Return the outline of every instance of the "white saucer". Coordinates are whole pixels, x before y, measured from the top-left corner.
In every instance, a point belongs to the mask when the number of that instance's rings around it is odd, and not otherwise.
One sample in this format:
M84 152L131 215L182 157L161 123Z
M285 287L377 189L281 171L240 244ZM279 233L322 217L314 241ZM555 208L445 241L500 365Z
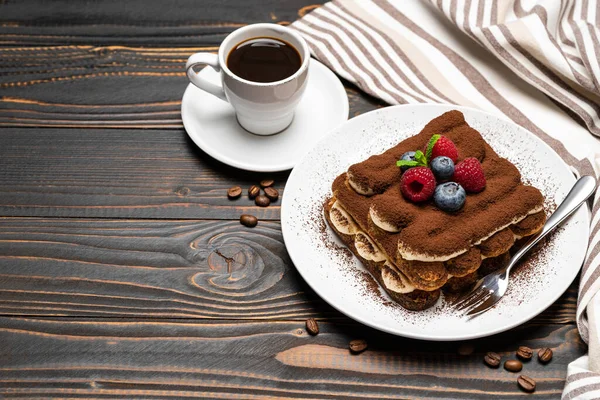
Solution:
M233 108L227 103L189 84L183 96L181 111L183 123L188 134L198 147L214 158L228 165L246 170L261 172L271 172L287 170L293 168L297 162L303 158L314 145L330 131L348 119L349 103L344 87L335 74L315 59L311 59L308 84L305 93L296 110L292 124L282 132L271 136L260 136L249 133L238 124ZM207 66L199 74L218 83L220 75Z

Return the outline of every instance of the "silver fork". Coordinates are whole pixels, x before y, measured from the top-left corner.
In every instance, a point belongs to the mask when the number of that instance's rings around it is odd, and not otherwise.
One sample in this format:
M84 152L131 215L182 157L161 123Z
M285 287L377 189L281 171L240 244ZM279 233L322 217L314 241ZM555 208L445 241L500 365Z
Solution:
M528 240L512 257L506 266L497 271L491 273L478 281L472 291L459 298L455 304L455 308L471 318L477 316L486 311L499 301L506 292L509 281L509 275L511 270L523 256L534 246L559 225L585 202L594 192L596 188L596 180L590 176L582 176L575 184L564 200L552 215L548 219L541 232Z

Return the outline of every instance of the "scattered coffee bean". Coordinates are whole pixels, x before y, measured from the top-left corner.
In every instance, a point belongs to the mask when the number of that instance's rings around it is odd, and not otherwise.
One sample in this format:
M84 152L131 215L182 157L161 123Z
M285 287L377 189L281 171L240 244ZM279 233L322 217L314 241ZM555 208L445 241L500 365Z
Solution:
M255 204L261 207L268 207L270 204L270 200L267 196L263 195L260 195L255 198Z
M257 197L260 193L260 188L256 185L252 185L248 190L248 195L250 199L253 199Z
M517 360L508 360L504 363L504 367L507 371L514 372L518 372L522 370L522 366L523 366L521 362Z
M530 348L526 346L519 346L519 347L516 353L517 357L518 357L523 360L529 360L532 358L533 354L533 350Z
M319 332L319 328L316 320L312 318L306 320L306 329L308 333L314 336L318 334Z
M484 361L489 367L496 368L500 365L501 357L500 355L494 352L488 352L484 357Z
M274 180L263 180L260 182L260 186L263 188L269 187L273 185L274 184Z
M352 354L357 354L361 353L366 350L368 346L366 341L361 339L356 339L358 340L352 340L349 344L349 348Z
M520 388L527 392L534 392L536 387L536 381L529 377L524 375L520 375L517 380L517 382Z
M538 357L539 361L545 364L545 363L549 363L552 359L553 355L553 351L549 348L543 348L538 351Z
M277 201L279 197L279 193L278 190L272 187L268 187L264 189L265 195L272 201Z
M227 194L228 198L231 199L236 199L240 197L242 192L242 188L238 186L234 186L230 188L229 187Z
M257 225L258 221L257 217L247 214L242 214L240 217L240 223L245 226L248 227L254 227Z

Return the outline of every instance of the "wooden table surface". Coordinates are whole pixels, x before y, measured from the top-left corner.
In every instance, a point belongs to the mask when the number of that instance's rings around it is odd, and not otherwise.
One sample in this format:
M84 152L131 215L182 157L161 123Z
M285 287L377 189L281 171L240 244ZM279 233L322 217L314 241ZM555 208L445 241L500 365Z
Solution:
M279 203L260 209L246 198L231 202L225 192L232 184L247 187L268 176L276 180L276 187L283 191L288 173L265 175L235 170L207 157L186 135L180 116L180 100L188 82L183 69L188 55L201 50L215 51L227 33L245 24L268 21L285 25L317 6L306 0L49 1L3 1L0 9L0 398L205 399L372 399L405 398L507 399L522 396L557 400L563 388L567 363L586 352L575 325L576 283L547 311L523 326L489 338L462 343L434 343L406 339L377 332L348 319L319 299L299 276L287 256L281 235ZM487 350L510 356L519 345L552 347L555 359L546 367L533 360L525 365L524 372L539 382L535 395L526 395L517 388L516 374L483 366L482 357ZM384 105L346 84L352 116ZM370 349L357 357L348 354L348 341L366 337ZM261 219L258 228L248 229L238 223L240 213L253 213ZM304 331L304 321L311 316L319 321L321 333L314 338Z

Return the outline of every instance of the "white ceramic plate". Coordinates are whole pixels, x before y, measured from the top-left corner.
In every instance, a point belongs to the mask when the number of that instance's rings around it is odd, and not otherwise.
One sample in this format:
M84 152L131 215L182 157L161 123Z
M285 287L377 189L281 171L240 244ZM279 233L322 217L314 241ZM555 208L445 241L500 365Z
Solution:
M311 58L310 63L308 84L304 94L296 109L293 123L281 133L268 136L260 136L249 133L238 124L233 108L227 103L203 91L192 84L188 85L182 100L181 114L186 131L195 144L213 158L231 166L247 170L261 172L271 172L291 169L320 140L334 128L347 120L349 107L348 100L344 87L335 74L317 60ZM206 67L198 74L218 84L221 77L211 67Z
M576 276L584 259L589 235L589 211L583 206L515 271L507 293L497 306L479 317L468 320L455 311L441 298L433 308L419 312L410 312L392 302L382 289L377 295L368 290L364 276L366 270L357 259L340 250L341 243L323 220L322 202L331 195L331 182L350 165L382 152L402 140L419 132L426 123L446 111L457 109L463 112L468 123L478 130L499 155L507 158L518 167L524 180L540 189L546 198L546 205L560 204L576 180L569 168L551 148L531 133L511 122L477 110L447 105L406 105L381 109L353 118L337 128L323 140L293 169L285 188L281 213L283 235L288 252L297 269L309 285L328 303L351 318L379 330L407 337L430 340L462 340L482 337L505 331L529 320L554 303L569 286Z

